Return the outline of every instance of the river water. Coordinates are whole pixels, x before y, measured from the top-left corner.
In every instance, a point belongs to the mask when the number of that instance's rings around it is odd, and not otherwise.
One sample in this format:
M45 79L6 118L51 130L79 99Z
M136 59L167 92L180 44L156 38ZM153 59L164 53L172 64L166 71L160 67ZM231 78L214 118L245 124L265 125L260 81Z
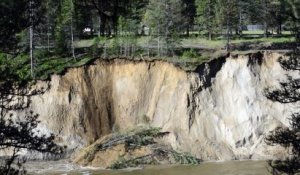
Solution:
M207 162L200 165L192 166L176 166L172 165L164 166L149 166L142 169L111 170L98 169L88 168L83 168L72 164L67 161L59 161L57 162L53 161L48 162L30 162L26 163L26 167L29 173L29 174L36 175L44 174L47 175L270 175L267 170L267 165L265 161L237 161L215 162Z

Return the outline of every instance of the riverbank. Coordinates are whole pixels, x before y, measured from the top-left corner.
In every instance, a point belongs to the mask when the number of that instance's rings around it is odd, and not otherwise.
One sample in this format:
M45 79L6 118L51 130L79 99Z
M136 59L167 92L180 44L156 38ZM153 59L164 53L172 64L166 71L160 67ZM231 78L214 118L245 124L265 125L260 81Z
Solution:
M111 170L97 169L86 167L85 168L71 163L67 160L59 160L61 161L33 162L29 162L25 165L30 175L63 175L61 174L68 175L125 175L181 175L185 174L192 175L248 175L268 175L270 174L267 169L267 165L266 161L252 161L248 160L242 161L236 161L214 162L205 162L200 165L167 165L151 166L147 166L141 169L135 169L135 168L119 170Z

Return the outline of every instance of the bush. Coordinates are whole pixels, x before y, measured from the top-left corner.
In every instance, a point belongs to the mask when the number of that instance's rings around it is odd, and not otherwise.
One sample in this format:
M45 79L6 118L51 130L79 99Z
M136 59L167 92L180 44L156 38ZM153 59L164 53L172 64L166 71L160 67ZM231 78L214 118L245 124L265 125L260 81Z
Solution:
M118 56L119 54L120 46L120 42L119 38L115 37L117 38L113 38L111 42L109 43L108 48L108 55L113 55Z
M195 49L190 49L188 50L183 52L182 57L184 59L195 58L199 57L199 55Z
M34 57L37 59L44 59L49 57L53 55L53 54L46 49L36 49L34 52Z

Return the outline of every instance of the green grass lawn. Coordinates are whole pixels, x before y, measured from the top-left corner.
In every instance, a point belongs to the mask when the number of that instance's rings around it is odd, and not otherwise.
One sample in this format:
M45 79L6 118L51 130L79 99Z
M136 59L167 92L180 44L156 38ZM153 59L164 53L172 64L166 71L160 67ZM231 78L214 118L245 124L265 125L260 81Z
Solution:
M230 43L235 44L249 43L250 44L261 43L259 44L281 43L287 43L294 42L294 37L289 34L292 34L288 31L284 31L282 36L278 36L274 35L267 38L262 37L263 31L243 31L244 36L243 34L241 38L237 37L239 36L233 36L235 37L230 40ZM210 49L213 49L218 50L224 48L226 44L226 38L223 36L218 37L212 40L209 40L202 36L200 37L196 37L182 38L180 43L181 47L188 48ZM78 48L82 48L91 47L93 44L94 40L93 39L90 39L86 40L79 40L75 42L75 46ZM150 43L147 41L151 38L147 36L142 36L137 38L137 45L142 47L146 47ZM113 41L113 38L110 38L105 41L107 45L111 45ZM156 47L155 42L152 42L152 47Z
M282 37L274 37L262 38L246 39L236 39L231 41L231 42L236 44L239 43L247 42L254 43L284 43L293 42L295 41L294 37L289 36L286 36Z
M263 35L264 33L264 31L262 30L256 30L252 31L243 31L243 34L248 35ZM290 35L293 34L289 31L282 31L282 35Z

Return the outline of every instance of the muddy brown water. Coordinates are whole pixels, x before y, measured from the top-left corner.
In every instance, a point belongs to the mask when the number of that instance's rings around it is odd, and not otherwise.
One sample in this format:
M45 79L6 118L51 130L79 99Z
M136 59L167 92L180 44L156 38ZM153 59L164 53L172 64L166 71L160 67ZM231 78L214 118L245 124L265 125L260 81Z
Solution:
M149 166L139 169L111 170L98 169L85 167L85 168L74 165L65 160L66 161L59 161L37 162L30 162L26 163L26 167L30 175L41 175L39 174L48 175L269 175L267 168L267 163L264 161L237 161L215 162L207 162L200 165L190 166L179 165Z

